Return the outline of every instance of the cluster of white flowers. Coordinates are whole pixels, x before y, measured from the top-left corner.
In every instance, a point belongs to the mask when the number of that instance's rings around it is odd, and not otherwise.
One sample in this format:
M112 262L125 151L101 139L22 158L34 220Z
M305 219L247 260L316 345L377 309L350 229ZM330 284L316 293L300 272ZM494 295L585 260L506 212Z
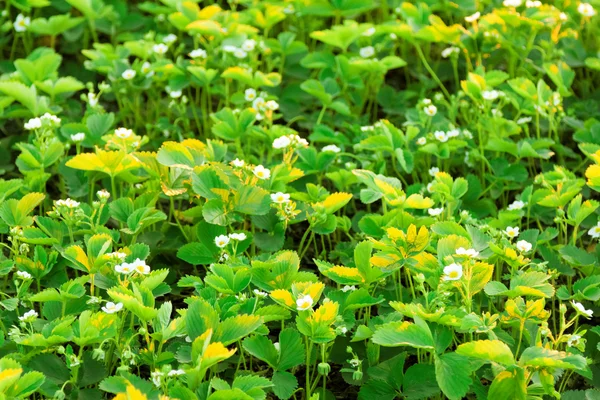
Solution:
M527 1L526 2L526 7L529 8L538 8L542 6L542 2L538 0L534 0L534 1L529 0Z
M295 134L288 134L290 135L285 135L275 139L274 140L271 146L275 149L284 149L290 147L297 148L308 147L309 144L307 140Z
M522 0L504 0L502 4L506 7L520 7L522 4Z
M434 132L434 136L436 140L443 143L448 141L449 139L457 137L461 134L459 129L452 129L448 131L447 132L439 130ZM462 133L466 135L464 136L468 136L465 132L469 132L467 131Z
M28 280L32 279L32 275L25 271L17 271L16 274L20 279L24 280Z
M60 118L54 115L46 113L40 117L30 118L24 125L24 129L29 130L33 130L41 128L42 126L55 127L59 126L61 122Z
M338 153L342 150L339 147L333 144L325 146L322 148L322 152L329 152Z
M431 216L437 216L441 215L444 209L442 208L444 207L439 207L441 208L429 208L428 210L428 214Z
M138 258L132 263L124 263L114 266L115 272L127 275L136 272L142 275L146 275L150 273L150 268L145 261Z
M224 52L233 54L233 56L239 59L243 59L247 57L249 53L253 51L256 47L256 41L252 39L246 39L239 48L232 45L224 45L222 48Z
M31 20L29 16L25 16L22 14L18 14L13 24L14 30L17 32L25 32L28 28L30 26Z
M56 200L55 202L55 206L58 207L65 207L71 209L77 208L80 206L80 202L78 202L69 198L68 198L64 200Z
M102 189L98 191L97 192L96 194L98 198L102 200L106 200L110 198L111 194L106 189Z
M31 322L35 321L38 316L38 314L35 310L32 310L28 311L21 316L19 318L20 321L25 322L31 323Z
M505 94L504 93L500 91L494 90L487 90L482 92L482 96L484 100L490 101L494 101L495 100L499 97L500 97Z
M231 240L241 241L245 240L247 237L246 233L241 232L239 233L232 233L228 235L220 235L216 237L215 237L214 241L216 246L220 248L224 248L225 247L229 244Z

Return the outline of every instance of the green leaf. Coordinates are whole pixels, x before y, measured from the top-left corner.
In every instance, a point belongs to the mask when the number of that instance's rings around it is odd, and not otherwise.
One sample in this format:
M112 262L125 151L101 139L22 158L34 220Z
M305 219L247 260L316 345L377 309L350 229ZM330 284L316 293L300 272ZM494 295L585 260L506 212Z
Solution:
M435 397L439 394L440 390L436 381L435 366L428 364L414 364L406 370L404 377L404 381L402 393L409 400L415 400Z
M280 347L280 351L278 365L278 370L282 371L290 369L305 362L306 353L302 342L302 338L299 332L294 329L286 328L280 332L279 339Z
M278 361L279 354L277 350L271 341L267 337L260 335L256 335L245 339L242 343L245 350L253 356L265 362L274 369L276 368Z
M537 347L530 347L524 350L519 361L520 365L536 367L544 367L570 369L584 369L588 366L586 360L583 356L575 354L571 354L561 351L548 349L535 346Z
M234 210L248 215L266 215L270 210L270 202L269 192L257 186L243 186L235 193L234 200Z
M403 346L408 346L416 348L422 348L430 350L434 350L434 343L433 338L425 322L415 323L411 323L407 321L396 321L382 325L376 329L372 339L374 343L384 346L392 347Z
M272 389L274 393L279 399L286 400L290 398L295 392L298 386L298 382L296 377L292 374L288 372L282 371L275 371L272 376L271 380L274 385Z
M435 357L435 362L436 380L443 393L451 400L461 400L467 393L472 383L471 374L472 373L468 359L460 354L454 353L445 353L438 357Z
M15 99L30 111L33 116L36 116L40 114L37 101L37 92L35 86L28 87L22 83L14 81L2 81L0 84L0 92Z
M499 363L505 365L511 365L515 363L515 361L511 350L505 343L499 340L480 340L478 341L468 342L458 346L456 353L461 355Z
M490 387L488 394L488 399L511 400L525 400L527 397L527 390L524 369L517 367L512 367L499 373L495 378Z

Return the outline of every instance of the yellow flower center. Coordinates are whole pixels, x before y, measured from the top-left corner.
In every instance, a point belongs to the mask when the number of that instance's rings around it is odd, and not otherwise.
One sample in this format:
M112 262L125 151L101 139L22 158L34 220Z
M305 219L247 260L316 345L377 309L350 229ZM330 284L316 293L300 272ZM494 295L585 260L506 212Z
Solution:
M452 271L447 275L451 278L458 278L459 274L458 271Z

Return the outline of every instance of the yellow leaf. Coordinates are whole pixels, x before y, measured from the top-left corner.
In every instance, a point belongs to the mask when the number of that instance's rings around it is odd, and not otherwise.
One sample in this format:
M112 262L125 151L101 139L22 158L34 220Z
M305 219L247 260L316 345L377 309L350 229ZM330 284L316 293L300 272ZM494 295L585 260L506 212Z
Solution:
M277 289L273 291L272 291L270 295L276 301L282 303L287 306L290 307L294 307L295 303L291 293L289 291L281 289Z
M350 193L338 192L330 195L322 202L318 204L324 207L327 214L332 214L347 204L353 196Z

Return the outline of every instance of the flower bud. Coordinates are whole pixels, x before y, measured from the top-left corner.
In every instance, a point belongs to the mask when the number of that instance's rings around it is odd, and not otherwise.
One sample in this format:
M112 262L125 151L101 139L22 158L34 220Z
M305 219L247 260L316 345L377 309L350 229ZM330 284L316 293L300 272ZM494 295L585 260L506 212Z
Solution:
M353 380L361 380L363 377L363 372L361 370L358 370L354 371L352 376Z
M331 370L331 368L329 364L324 362L322 362L318 364L318 373L321 375L328 375Z

